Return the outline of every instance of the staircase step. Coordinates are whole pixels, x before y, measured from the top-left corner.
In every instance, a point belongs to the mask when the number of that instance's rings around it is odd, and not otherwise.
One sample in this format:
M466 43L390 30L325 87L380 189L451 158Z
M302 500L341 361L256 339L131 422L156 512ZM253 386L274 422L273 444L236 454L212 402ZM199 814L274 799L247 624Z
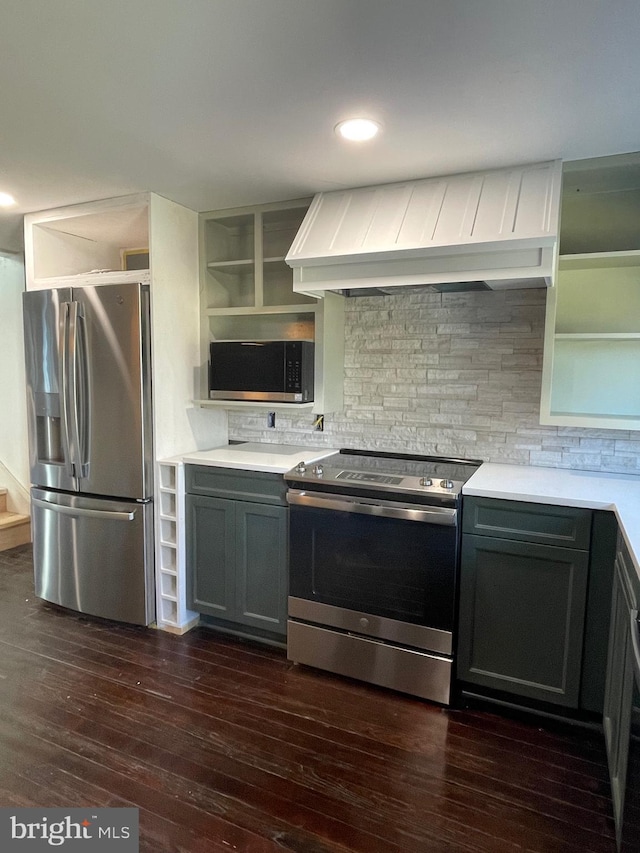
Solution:
M4 511L0 511L0 552L31 542L31 536L30 517L22 514Z
M30 521L30 516L6 511L0 511L0 530L9 528L20 525L26 522Z
M0 513L6 512L6 504L7 488L0 488Z

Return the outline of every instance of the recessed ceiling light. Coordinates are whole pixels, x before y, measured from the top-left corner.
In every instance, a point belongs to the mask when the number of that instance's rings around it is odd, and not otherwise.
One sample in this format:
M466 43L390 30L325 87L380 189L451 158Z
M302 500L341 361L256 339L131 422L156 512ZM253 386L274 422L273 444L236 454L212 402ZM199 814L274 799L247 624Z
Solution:
M343 121L336 125L335 131L344 138L353 141L365 141L370 139L377 135L381 128L380 124L374 120L362 118L352 119Z
M0 192L0 206L5 207L11 206L16 203L14 197L7 193Z

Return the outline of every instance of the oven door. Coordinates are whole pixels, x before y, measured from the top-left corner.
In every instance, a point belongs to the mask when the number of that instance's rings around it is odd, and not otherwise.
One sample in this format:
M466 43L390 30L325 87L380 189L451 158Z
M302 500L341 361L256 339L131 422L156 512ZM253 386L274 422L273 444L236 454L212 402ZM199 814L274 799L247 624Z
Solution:
M405 626L410 636L418 637L420 627L431 629L436 637L425 645L435 651L451 655L451 635L453 630L458 536L456 509L426 506L411 506L395 502L289 490L288 497L290 508L290 597L325 606L316 612L329 616L329 607L361 615L354 625L342 624L335 626L364 633L379 633L370 630L372 623L364 624L365 614ZM409 638L407 644L425 646L424 642L412 642ZM397 640L394 635L385 639Z

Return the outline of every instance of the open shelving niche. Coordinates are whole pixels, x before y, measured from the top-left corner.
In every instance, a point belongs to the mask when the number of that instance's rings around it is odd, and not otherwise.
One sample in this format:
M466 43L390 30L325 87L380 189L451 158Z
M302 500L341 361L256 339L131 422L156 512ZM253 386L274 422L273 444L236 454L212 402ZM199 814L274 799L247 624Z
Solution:
M47 289L54 286L93 284L149 280L149 263L141 269L127 269L128 258L133 251L149 253L149 216L150 194L138 194L122 198L109 199L25 215L25 261L28 290Z
M557 284L548 292L546 322L541 423L570 426L635 430L640 429L640 250L567 255L559 257Z
M293 292L293 273L285 261L285 256L301 224L311 199L293 201L200 214L201 322L202 357L200 406L228 409L257 409L307 411L322 413L342 410L343 400L344 318L343 297L329 292L321 300ZM314 403L286 403L208 400L207 380L209 342L213 340L275 340L302 339L315 341Z
M156 517L156 624L158 628L173 633L182 634L188 631L199 622L199 614L188 609L186 605L186 564L184 507L185 503L184 476L184 465L179 458L158 461L156 473L158 485L159 507Z

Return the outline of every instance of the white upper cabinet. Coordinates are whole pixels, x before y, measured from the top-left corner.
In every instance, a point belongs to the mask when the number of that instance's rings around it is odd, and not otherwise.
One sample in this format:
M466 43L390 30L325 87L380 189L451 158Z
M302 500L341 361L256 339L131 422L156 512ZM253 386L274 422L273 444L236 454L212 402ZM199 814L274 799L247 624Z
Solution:
M148 281L150 235L149 220L150 194L140 194L104 200L25 215L25 258L27 290L43 289L64 284L61 279L70 279L68 284L78 286L86 276L86 283L96 284L96 274L105 284L109 281L142 280L141 272L146 270Z
M548 293L545 335L545 346L540 423L568 426L632 430L640 429L640 251L636 251L567 255L560 257L557 286Z
M573 427L630 430L640 430L640 152L565 163L561 219L560 253L556 286L547 292L547 304L540 420L544 424Z
M344 340L344 299L334 294L322 300L293 292L291 268L285 263L285 255L305 216L309 203L308 198L219 211L200 213L201 325L201 406L226 409L285 409L301 411L311 409L317 413L341 411L343 404ZM314 341L314 401L307 403L283 403L248 401L208 400L208 363L210 342L216 340L280 340L302 339Z
M427 284L476 280L486 281L490 287L545 286L552 282L558 231L561 179L561 161L556 161L502 170L440 177L374 187L317 194L285 259L294 271L294 291L302 292L364 287Z

